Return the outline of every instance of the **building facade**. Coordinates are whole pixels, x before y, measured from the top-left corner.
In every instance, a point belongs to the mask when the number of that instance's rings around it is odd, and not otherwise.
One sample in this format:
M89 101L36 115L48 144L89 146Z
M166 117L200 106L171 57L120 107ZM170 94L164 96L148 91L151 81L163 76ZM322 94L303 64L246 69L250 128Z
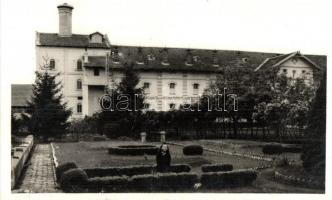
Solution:
M85 35L72 33L72 15L73 7L65 3L58 6L59 16L59 33L36 33L36 63L37 71L43 71L48 70L49 73L59 73L59 79L62 83L64 100L73 111L72 119L82 118L86 115L90 116L101 109L99 101L105 92L106 86L112 87L116 82L120 82L123 75L123 71L125 63L134 63L134 68L140 76L139 86L143 87L146 95L146 110L165 111L178 108L181 104L188 103L196 100L212 82L216 80L218 74L225 66L257 66L261 64L256 70L261 69L276 58L286 56L266 53L233 51L171 48L145 47L132 46L112 45L106 35L98 32ZM298 70L308 70L308 74L314 64L300 58L297 64L291 61L282 62L282 70L290 68ZM263 59L270 59L262 63ZM305 69L300 68L303 64Z

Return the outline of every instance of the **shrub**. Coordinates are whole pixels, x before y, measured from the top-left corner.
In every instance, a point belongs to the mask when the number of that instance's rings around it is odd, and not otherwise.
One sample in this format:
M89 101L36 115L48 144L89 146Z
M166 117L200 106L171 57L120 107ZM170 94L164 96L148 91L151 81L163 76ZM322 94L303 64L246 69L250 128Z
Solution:
M280 156L274 160L274 166L279 167L287 166L291 163L290 162L287 157L283 156Z
M170 171L174 173L189 172L191 171L191 166L190 166L186 164L174 164L176 165L171 165L170 167Z
M113 176L123 176L123 175L127 176L131 176L141 174L151 174L154 169L154 167L153 166L141 165L136 165L138 166L119 167L100 168L96 168L84 169L88 176L89 177L94 177Z
M302 147L301 145L291 144L286 144L288 145L283 145L282 148L283 148L283 152L294 153L301 153L302 151Z
M73 162L68 162L61 164L56 167L56 177L58 182L61 178L62 174L68 170L72 169L77 168L77 165Z
M101 135L94 135L93 137L93 141L106 141L109 139L105 136Z
M125 191L129 186L129 180L127 176L107 176L105 177L97 177L88 179L88 188L89 192L102 192L100 191L109 192L116 192Z
M214 172L227 171L231 171L233 170L233 166L230 164L205 164L207 165L202 165L201 169L203 173L204 172Z
M203 173L201 177L201 183L203 187L210 188L221 188L228 187L241 186L249 184L253 182L257 177L257 172L253 170L240 170L236 171L220 172L215 172Z
M66 192L84 192L88 185L88 177L85 171L81 169L75 168L77 169L71 169L63 173L60 179L60 185L63 191Z
M164 191L173 190L173 191L193 188L193 187L198 180L197 174L191 173L157 173L159 174L149 175L140 175L134 176L131 178L130 185L133 191Z
M185 146L183 149L183 154L186 155L202 155L203 153L203 147L199 145L188 145L189 146Z
M281 154L283 151L283 149L281 145L279 144L266 144L268 145L264 145L262 149L262 152L265 154L270 154L268 155L277 154Z
M151 145L126 145L128 146L124 146L112 147L108 149L109 153L109 154L124 155L133 155L131 156L138 155L142 155L146 154L151 155L156 155L158 151L158 147Z

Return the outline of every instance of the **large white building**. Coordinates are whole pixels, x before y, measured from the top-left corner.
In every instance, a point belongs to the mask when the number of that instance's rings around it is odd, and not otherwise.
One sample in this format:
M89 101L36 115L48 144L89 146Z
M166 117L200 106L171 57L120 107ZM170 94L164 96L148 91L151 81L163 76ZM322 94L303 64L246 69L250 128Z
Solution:
M110 84L113 79L116 83L121 80L124 63L129 62L135 62L134 69L139 72L140 80L140 86L144 86L147 97L147 109L159 111L166 111L170 109L177 108L182 104L194 100L216 79L216 76L224 66L240 66L244 64L252 66L258 66L266 57L277 56L275 54L248 52L193 49L169 48L142 47L111 45L107 36L98 32L92 33L88 35L72 34L72 13L73 7L67 4L58 5L59 17L59 33L36 33L36 61L37 71L47 70L51 73L60 73L59 79L62 82L64 99L73 112L73 118L81 118L87 115L91 115L100 110L99 99L104 94L105 86Z

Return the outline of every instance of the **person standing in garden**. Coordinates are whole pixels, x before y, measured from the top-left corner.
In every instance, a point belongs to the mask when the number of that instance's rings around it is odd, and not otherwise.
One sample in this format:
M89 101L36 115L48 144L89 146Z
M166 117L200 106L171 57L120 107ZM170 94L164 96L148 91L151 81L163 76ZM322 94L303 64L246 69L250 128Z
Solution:
M171 157L170 153L169 148L166 144L162 144L159 149L156 156L157 168L156 166L157 172L159 172L164 173L169 171L171 161Z

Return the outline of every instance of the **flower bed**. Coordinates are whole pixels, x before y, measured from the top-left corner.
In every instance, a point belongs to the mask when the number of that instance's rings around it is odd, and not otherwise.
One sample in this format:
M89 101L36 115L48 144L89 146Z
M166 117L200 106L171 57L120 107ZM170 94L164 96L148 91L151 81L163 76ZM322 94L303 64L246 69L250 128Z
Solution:
M146 154L151 155L156 155L158 150L158 147L151 145L124 145L122 146L112 147L108 149L109 154L124 155L132 155L130 156L137 155L142 155Z

